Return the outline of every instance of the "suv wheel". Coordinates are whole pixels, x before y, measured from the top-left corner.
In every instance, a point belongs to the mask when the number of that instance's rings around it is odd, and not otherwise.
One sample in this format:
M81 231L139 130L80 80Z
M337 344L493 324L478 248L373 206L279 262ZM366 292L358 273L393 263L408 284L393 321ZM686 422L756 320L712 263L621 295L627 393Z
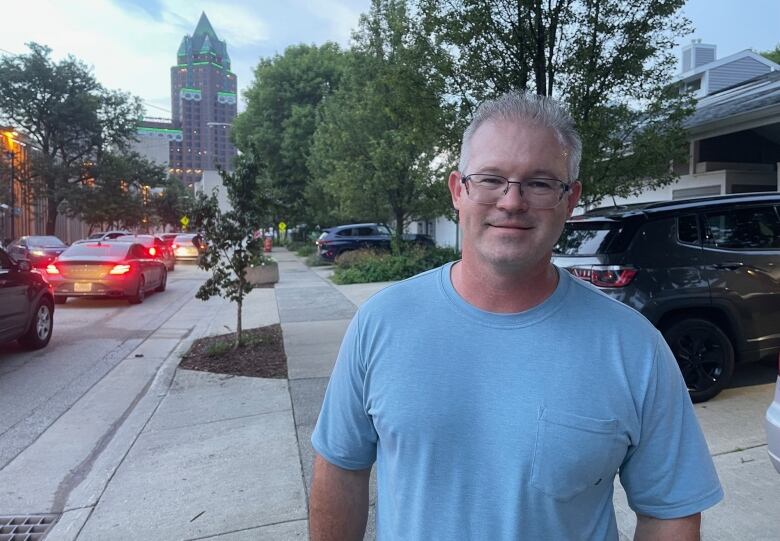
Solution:
M716 324L704 319L691 318L680 320L667 327L663 334L675 357L689 391L693 403L706 401L715 396L724 388L733 374L735 361L733 347L727 335Z

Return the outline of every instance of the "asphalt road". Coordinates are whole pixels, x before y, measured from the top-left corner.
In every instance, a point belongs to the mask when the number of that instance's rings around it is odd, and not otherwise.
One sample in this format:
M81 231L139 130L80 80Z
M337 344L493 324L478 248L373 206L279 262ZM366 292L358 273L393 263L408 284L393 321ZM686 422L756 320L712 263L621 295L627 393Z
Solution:
M206 275L191 264L177 264L174 272L170 273L166 292L149 294L143 304L133 305L118 299L69 299L67 304L55 306L53 338L46 348L33 352L24 351L15 343L0 344L0 456L0 470L33 442L61 415L145 339L167 320L176 316L177 311L192 297Z

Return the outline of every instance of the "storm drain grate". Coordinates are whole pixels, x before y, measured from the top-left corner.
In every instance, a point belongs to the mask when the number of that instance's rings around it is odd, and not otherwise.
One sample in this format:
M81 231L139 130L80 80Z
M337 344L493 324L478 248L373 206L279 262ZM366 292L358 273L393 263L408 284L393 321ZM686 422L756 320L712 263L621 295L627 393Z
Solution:
M47 532L57 520L58 515L30 515L26 516L0 516L0 541L38 541L42 540Z

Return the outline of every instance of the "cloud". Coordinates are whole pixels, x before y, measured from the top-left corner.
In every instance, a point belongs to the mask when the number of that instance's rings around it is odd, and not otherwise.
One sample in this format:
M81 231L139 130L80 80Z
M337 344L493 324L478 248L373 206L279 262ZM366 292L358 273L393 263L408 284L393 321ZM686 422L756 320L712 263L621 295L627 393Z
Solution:
M329 23L330 28L327 34L331 35L330 40L335 41L344 46L348 45L353 31L357 29L358 24L361 11L353 8L337 0L320 0L316 2L304 2L305 9L319 18Z
M163 19L169 23L174 24L186 34L192 34L202 12L205 12L220 39L228 42L228 46L234 46L238 47L259 44L269 39L269 25L255 13L253 8L236 3L220 2L193 2L189 0L162 0L164 6Z

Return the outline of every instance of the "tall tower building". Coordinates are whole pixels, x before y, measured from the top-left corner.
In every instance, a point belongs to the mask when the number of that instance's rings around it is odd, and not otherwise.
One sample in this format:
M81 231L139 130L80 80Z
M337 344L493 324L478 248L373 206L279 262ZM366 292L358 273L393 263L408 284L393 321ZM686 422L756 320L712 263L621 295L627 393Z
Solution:
M177 65L171 68L172 131L178 136L170 138L170 151L169 170L189 185L200 180L204 171L220 168L232 170L236 151L229 138L231 124L237 113L237 77L230 70L231 65L226 42L219 39L204 11L201 16L193 33L184 37L177 53Z

